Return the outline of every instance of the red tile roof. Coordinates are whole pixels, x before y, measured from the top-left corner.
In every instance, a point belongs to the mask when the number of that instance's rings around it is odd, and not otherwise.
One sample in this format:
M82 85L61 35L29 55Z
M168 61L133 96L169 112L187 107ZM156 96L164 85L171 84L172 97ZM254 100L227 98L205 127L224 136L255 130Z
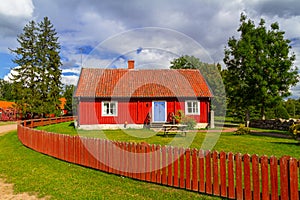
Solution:
M2 101L0 101L0 108L5 109L10 108L14 108L15 104L14 102Z
M143 69L136 69L132 70L128 69L112 69L90 68L82 68L75 95L77 97L211 97L213 96L205 80L199 70L187 69L173 70L175 69L157 69L153 70Z

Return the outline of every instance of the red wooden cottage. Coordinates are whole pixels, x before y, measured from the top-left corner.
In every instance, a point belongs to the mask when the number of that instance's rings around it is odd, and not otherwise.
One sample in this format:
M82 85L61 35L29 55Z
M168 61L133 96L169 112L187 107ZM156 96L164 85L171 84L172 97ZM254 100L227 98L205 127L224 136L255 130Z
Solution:
M197 128L206 127L209 122L210 102L212 94L205 80L199 71L200 70L186 69L177 70L173 69L134 69L134 61L128 61L128 69L111 69L89 68L82 68L76 91L74 96L78 98L79 102L78 107L78 124L81 128L88 129L105 129L130 127L135 128L142 128L148 119L152 123L165 123L171 120L170 116L180 110L184 112L186 116L193 117L197 122Z

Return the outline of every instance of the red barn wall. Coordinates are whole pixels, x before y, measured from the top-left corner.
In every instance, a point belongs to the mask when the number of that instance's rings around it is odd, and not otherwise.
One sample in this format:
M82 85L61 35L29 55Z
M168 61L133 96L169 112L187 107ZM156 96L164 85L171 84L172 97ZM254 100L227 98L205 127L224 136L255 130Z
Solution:
M125 124L123 123L132 124L144 124L144 120L146 119L148 113L152 114L152 101L156 101L156 99L130 99L129 101L125 100L117 100L118 104L118 116L101 116L102 111L101 108L101 99L82 99L79 104L79 122L81 125L102 124ZM201 98L200 101L200 115L189 115L187 116L192 117L199 123L208 123L209 107L209 102L207 98ZM169 113L173 113L176 114L180 110L185 111L185 102L179 102L177 98L173 98L171 99L165 100L167 103L167 118Z

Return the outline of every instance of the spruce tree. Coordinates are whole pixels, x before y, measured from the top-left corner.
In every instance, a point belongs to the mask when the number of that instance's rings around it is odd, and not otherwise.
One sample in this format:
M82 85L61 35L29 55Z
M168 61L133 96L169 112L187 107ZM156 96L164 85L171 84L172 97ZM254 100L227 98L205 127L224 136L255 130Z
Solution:
M36 98L37 92L37 87L35 83L37 80L36 74L38 73L37 68L36 49L37 33L37 29L35 21L30 21L23 29L23 33L19 35L17 40L20 45L17 49L11 51L17 55L13 60L14 64L15 63L19 65L14 69L15 73L12 73L11 81L13 82L13 89L12 93L17 104L22 110L24 114L28 112L36 112L36 107L38 103L38 99Z
M24 114L28 112L37 115L42 116L45 114L54 114L60 112L59 107L60 102L59 100L59 96L61 89L61 71L59 68L61 64L59 53L60 46L58 40L57 34L50 21L46 16L43 21L38 24L33 21L29 22L23 29L23 33L19 35L17 40L20 46L14 50L10 50L17 55L12 61L19 65L14 69L15 73L13 74L11 79L14 86L13 92L17 105L20 107Z
M46 113L55 113L59 112L59 107L60 103L59 99L60 97L60 93L62 89L61 76L61 71L59 68L61 64L59 53L60 46L58 40L57 34L54 27L46 16L43 21L39 23L39 30L40 34L38 35L37 48L37 52L39 62L40 78L39 86L41 96L44 101L42 103L41 112Z

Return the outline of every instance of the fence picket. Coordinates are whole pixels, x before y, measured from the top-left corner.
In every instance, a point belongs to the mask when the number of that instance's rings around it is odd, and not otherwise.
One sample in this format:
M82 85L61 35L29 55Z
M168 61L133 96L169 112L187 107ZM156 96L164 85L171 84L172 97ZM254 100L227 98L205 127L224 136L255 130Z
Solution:
M161 183L161 147L162 146L158 145L156 147L156 162L155 160L156 164L156 183Z
M187 148L185 152L185 162L186 168L185 172L186 178L185 185L186 183L186 189L190 190L191 188L191 162L190 156L191 152L189 148Z
M153 143L151 146L151 182L156 183L156 147Z
M162 155L161 160L162 158L161 162L162 160L162 182L160 182L164 185L168 184L167 183L167 157L166 146L163 146L162 149Z
M279 199L278 192L278 161L276 157L274 156L273 155L270 159L270 175L271 181L270 179L271 187L271 199L273 200L277 200Z
M233 153L230 152L228 155L227 167L228 169L228 196L229 198L233 199L235 198L235 194L234 177L234 157Z
M151 179L151 161L150 163L151 159L151 151L150 146L148 143L146 146L146 181L148 181L148 183Z
M244 161L244 198L247 199L252 199L251 184L251 178L250 161L251 163L250 159L250 155L249 154L245 154L243 157Z
M219 179L219 162L218 155L219 155L217 151L214 151L213 154L213 194L217 196L221 195L220 194Z
M167 154L168 158L168 163L167 161L168 169L168 177L167 175L168 182L168 186L172 186L173 184L173 149L170 145L167 149L168 155Z
M252 177L253 193L253 199L257 199L259 200L260 198L260 183L259 179L260 181L259 172L259 157L255 154L251 156L252 160Z
M212 194L212 181L211 170L212 172L211 165L211 153L208 149L205 153L205 160L206 172L205 170L206 174L206 193L208 194Z
M266 156L262 156L261 159L261 168L262 184L262 200L266 200L269 199L269 184L268 177L269 179L268 168L268 157Z
M192 190L194 191L198 191L198 169L197 165L198 161L197 158L198 154L198 150L197 149L193 149L192 154Z
M242 177L242 158L240 153L237 153L235 156L235 160L236 170L235 175L236 173L236 199L243 199L243 194Z
M185 149L181 147L180 150L180 154L179 152L180 158L180 180L179 178L180 184L180 188L185 188L185 175L184 177L185 172L184 170L185 164L184 160L185 154Z
M227 178L226 173L226 154L225 152L221 152L220 155L220 173L221 189L221 196L223 197L227 197L227 183L226 176Z
M178 174L179 176L179 170L178 172L179 168L178 170L179 166L179 157L178 153L179 151L178 147L174 147L173 151L174 153L173 159L174 159L173 167L174 171L173 184L176 187L180 186L179 185L178 178L179 178Z
M200 192L204 193L205 191L205 182L204 167L204 150L199 150L199 156L198 154L199 160L199 192Z
M290 199L295 200L293 199L297 200L299 199L298 186L298 180L299 182L298 175L298 161L294 158L290 158L289 163L289 174L290 192Z

